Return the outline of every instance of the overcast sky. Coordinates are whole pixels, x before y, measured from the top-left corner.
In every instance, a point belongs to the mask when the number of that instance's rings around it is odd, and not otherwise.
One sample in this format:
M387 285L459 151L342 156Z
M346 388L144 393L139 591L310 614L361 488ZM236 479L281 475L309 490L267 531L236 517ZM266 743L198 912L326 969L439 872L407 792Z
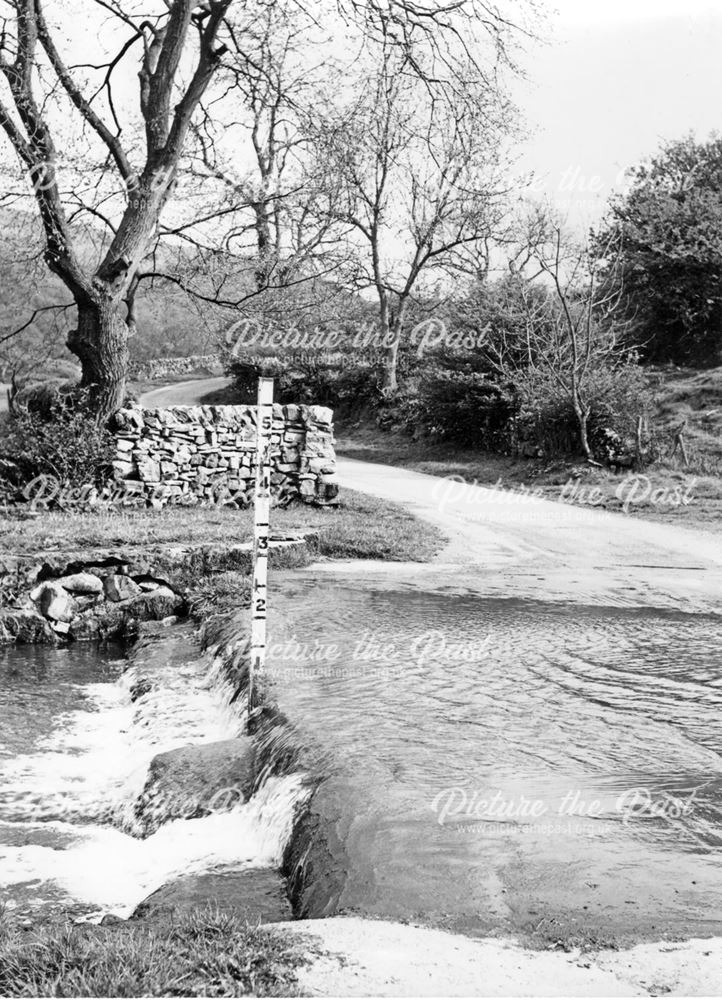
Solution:
M654 153L662 139L674 139L692 131L704 139L714 130L722 131L722 4L699 0L550 0L559 12L552 20L549 45L531 52L527 61L528 81L517 88L515 95L535 133L524 147L523 166L539 172L538 190L553 197L576 227L584 227L599 217L610 191L622 181L623 169Z

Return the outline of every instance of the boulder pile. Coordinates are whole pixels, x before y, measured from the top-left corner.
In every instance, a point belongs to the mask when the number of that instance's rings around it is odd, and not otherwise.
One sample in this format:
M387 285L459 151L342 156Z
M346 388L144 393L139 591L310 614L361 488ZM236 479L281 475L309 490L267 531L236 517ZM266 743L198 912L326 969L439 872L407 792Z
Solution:
M98 567L38 583L22 606L2 613L0 617L0 645L5 641L28 642L51 642L68 639L107 639L133 635L139 621L158 620L184 614L187 610L185 598L176 592L166 582L142 577L135 578L118 571L118 567Z
M76 551L62 550L31 556L0 556L0 646L11 643L53 643L73 639L122 638L135 636L140 621L161 621L167 617L185 614L189 581L228 571L247 574L251 571L253 542L231 544L162 544ZM319 552L319 536L311 531L300 535L283 537L272 534L269 546L269 564L275 568L287 568L307 565Z

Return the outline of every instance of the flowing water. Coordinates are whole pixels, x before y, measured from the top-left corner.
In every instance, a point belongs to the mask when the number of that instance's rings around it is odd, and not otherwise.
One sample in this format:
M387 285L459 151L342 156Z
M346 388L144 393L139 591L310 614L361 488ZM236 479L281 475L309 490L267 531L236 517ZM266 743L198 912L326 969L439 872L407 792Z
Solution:
M637 938L722 932L722 658L718 617L482 599L393 584L375 589L350 574L321 579L300 571L278 580L268 667L280 707L323 765L324 779L310 806L321 836L298 845L314 886L304 885L295 901L304 916L348 911L436 923L471 934L526 930L563 938L570 928L601 940L611 932ZM147 837L134 811L154 756L173 748L231 738L242 732L244 720L219 663L198 655L189 631L180 628L126 668L121 649L11 649L0 652L0 901L29 919L58 910L93 919L109 911L125 917L152 891L181 874L278 865L291 833L294 811L309 793L301 773L267 778L248 803L200 819L167 821Z
M146 838L133 811L154 756L174 748L235 737L242 731L243 719L234 708L219 666L198 655L188 631L174 629L172 657L162 647L150 656L150 664L126 670L121 649L100 650L78 644L64 649L28 648L0 650L0 710L3 722L0 738L0 902L28 919L59 910L91 918L110 912L126 917L145 896L179 875L208 871L277 865L290 832L294 807L303 795L299 776L269 779L248 803L204 818L167 822Z
M719 618L662 612L505 601L392 588L371 590L352 575L318 579L299 573L285 584L274 622L270 667L281 709L325 750L331 766L315 807L332 830L341 878L338 896L312 900L316 914L338 910L430 920L471 933L522 928L550 933L574 924L597 934L610 931L652 937L665 933L718 932L722 926L722 658Z

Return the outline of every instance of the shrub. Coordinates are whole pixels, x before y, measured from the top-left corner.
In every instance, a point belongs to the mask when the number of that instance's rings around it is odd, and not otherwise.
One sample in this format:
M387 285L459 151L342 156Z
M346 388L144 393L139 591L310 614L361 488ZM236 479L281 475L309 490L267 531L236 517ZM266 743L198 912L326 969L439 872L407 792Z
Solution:
M328 406L341 415L347 415L379 403L382 398L383 371L381 365L369 360L350 358L331 361L312 357L303 361L285 362L277 358L257 359L236 357L226 360L225 371L234 379L236 396L239 403L256 403L257 381L260 374L275 378L274 398L278 402Z
M0 491L11 499L30 481L41 475L52 477L61 487L78 488L90 485L101 486L109 479L113 449L113 438L107 428L98 423L88 408L84 394L55 391L52 395L43 394L42 406L35 408L27 405L16 407L3 424L0 446Z
M588 425L588 437L595 459L612 464L624 455L634 452L638 420L650 411L652 399L644 369L633 363L620 363L613 365L601 365L587 374L585 386L585 396L591 407ZM548 456L576 453L582 449L578 423L570 398L550 372L529 371L517 379L518 406L510 436L515 450L528 454L537 450Z
M514 410L514 393L511 387L496 381L485 371L472 370L468 365L457 370L444 366L443 361L437 360L426 365L424 372L419 378L416 397L408 409L409 420L415 422L423 430L434 437L464 445L482 447L491 450L504 450L508 434L508 425Z

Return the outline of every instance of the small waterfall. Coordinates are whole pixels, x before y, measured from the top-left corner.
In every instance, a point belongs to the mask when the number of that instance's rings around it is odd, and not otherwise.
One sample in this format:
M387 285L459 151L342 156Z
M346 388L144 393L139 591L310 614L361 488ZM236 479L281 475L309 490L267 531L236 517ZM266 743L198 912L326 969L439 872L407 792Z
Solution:
M63 850L34 846L6 849L3 857L2 880L6 887L36 880L54 883L69 898L99 910L127 918L145 897L171 880L180 876L222 869L239 871L245 868L276 867L280 865L284 847L291 833L295 810L306 793L301 775L292 775L270 781L246 804L228 812L192 820L178 820L167 823L148 839L134 838L113 827L85 826L72 830L76 837L73 844ZM59 824L59 829L69 832L66 824Z
M183 657L173 656L168 664L137 656L118 682L83 686L84 709L66 714L37 752L0 763L0 882L10 900L37 879L56 894L93 910L127 917L146 896L178 876L212 871L279 866L299 809L312 793L306 775L297 768L270 765L262 753L251 799L218 797L209 814L186 819L155 817L154 832L147 836L147 823L138 814L138 802L148 780L151 763L156 756L182 747L199 746L237 738L245 730L246 706L237 675L245 647L242 640L228 643L208 655L197 655L186 632Z

